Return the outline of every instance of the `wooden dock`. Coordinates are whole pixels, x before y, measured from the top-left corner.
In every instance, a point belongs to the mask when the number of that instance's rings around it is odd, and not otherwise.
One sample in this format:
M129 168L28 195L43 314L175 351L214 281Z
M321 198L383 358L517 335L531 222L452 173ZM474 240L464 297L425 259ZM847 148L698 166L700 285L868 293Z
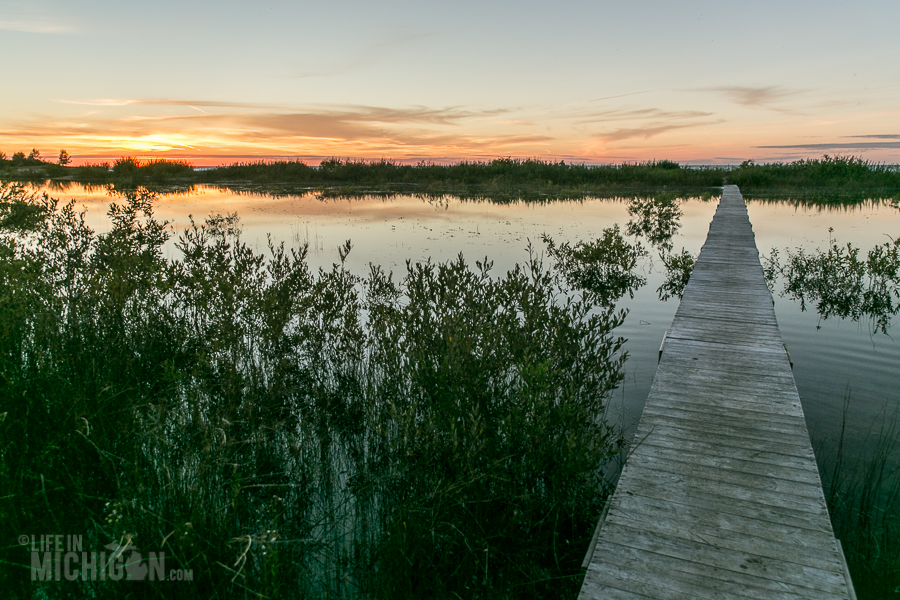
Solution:
M766 285L745 203L736 186L726 186L661 354L660 361L629 456L585 560L588 567L579 599L780 598L826 599L855 598L839 544L834 536L796 385L776 321L772 297Z

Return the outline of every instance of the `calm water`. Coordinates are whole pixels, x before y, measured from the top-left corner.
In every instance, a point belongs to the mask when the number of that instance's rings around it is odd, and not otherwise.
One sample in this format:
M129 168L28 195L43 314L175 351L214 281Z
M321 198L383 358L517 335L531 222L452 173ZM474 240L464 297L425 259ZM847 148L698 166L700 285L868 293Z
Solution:
M267 235L288 245L310 244L310 266L328 268L338 260L337 247L350 238L355 246L346 263L352 271L365 274L371 261L396 272L404 271L406 261L444 261L463 253L470 262L487 257L493 261L495 272L501 273L527 257L529 241L539 253L543 250L541 234L546 233L558 241L590 240L615 223L625 226L629 219L625 201L604 200L503 204L452 199L426 200L410 196L352 199L320 199L313 194L274 196L257 193L238 193L203 187L186 194L164 196L157 206L157 217L171 221L176 232L188 226L190 214L200 221L209 214L237 212L243 225L243 239L264 251ZM776 312L782 334L794 361L794 372L814 446L821 457L829 454L840 431L843 399L849 389L851 400L847 442L857 450L865 443L867 432L886 410L889 415L900 405L900 337L873 333L867 324L835 319L822 320L813 312L801 312L799 304L776 295ZM849 209L798 208L785 203L748 202L759 251L766 256L771 250L827 248L830 235L843 243L851 242L865 251L900 234L900 211L890 206L872 206ZM618 334L628 338L627 378L615 396L610 416L631 427L638 419L655 370L659 344L677 309L678 300L659 301L655 290L665 280L662 265L654 250L641 267L648 284L621 302L630 312ZM675 252L683 248L696 256L705 239L717 201L684 200L680 228L673 240ZM62 201L73 199L86 210L88 223L100 232L109 229L104 214L111 199L103 189L88 190L75 186L48 192ZM177 255L171 241L166 252Z

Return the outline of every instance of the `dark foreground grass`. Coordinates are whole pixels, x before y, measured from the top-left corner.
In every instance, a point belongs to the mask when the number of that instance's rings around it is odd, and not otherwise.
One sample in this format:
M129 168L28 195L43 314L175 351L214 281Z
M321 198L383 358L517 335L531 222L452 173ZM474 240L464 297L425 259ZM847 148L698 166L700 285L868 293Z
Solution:
M582 579L580 564L607 490L600 473L621 442L599 418L610 393L622 378L622 340L612 333L624 315L571 296L536 258L502 276L491 276L489 263L410 264L398 277L373 267L368 277L357 277L342 267L349 242L331 270L309 271L304 251L273 246L262 256L242 242L236 216L215 216L180 233L176 258L166 259L161 250L171 231L152 216L152 196L140 189L109 209L110 231L98 235L72 208L6 186L0 201L0 585L9 598L96 598L546 598L575 597ZM93 568L80 561L55 566L53 548L40 547L41 535L81 536L82 551L104 553ZM149 581L159 576L190 575L191 581Z
M230 186L253 184L297 191L314 189L321 193L343 196L376 193L420 193L496 200L601 197L624 195L655 194L663 190L681 195L704 195L725 184L737 184L747 198L774 198L829 203L853 203L862 201L900 198L900 171L893 167L871 163L859 157L827 157L784 163L756 164L747 160L737 168L721 167L688 168L667 160L642 163L594 166L537 160L501 159L484 162L463 162L447 165L427 163L408 165L388 160L372 161L330 159L315 167L296 161L244 163L195 172L188 163L174 161L151 161L142 163L125 157L112 164L72 167L46 163L39 160L0 161L0 177L25 181L60 179L90 183L113 183L120 189L141 185L163 187L211 184Z
M836 450L822 459L826 497L836 537L841 541L857 596L860 600L900 598L900 466L896 457L900 449L900 413L896 407L891 410L886 407L881 417L872 424L861 449L851 452L845 447L844 434L851 405L849 390L844 399L843 423Z

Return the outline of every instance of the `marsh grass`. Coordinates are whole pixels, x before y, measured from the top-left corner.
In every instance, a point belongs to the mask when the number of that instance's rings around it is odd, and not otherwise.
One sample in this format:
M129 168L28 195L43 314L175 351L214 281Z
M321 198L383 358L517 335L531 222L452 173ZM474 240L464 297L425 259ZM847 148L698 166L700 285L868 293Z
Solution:
M791 199L824 204L853 204L874 199L900 199L900 170L896 166L873 163L861 158L850 156L825 156L820 159L805 159L787 163L756 164L746 160L739 168L728 171L725 178L728 183L738 185L746 198Z
M897 456L900 445L900 410L885 408L879 418L873 422L860 448L848 449L845 444L845 433L851 408L850 391L845 395L841 432L835 450L822 460L826 496L835 534L841 541L857 596L862 599L900 598L900 467Z
M403 598L551 598L576 595L582 572L579 566L608 487L600 473L622 442L601 418L608 398L622 377L623 341L613 333L625 315L570 291L536 256L507 274L493 275L489 261L409 264L399 277L373 266L367 277L354 276L342 265L352 244L339 248L333 268L312 272L305 261L306 247L291 250L272 243L263 255L243 243L237 215L215 215L179 233L177 258L165 258L161 250L172 230L153 216L154 195L140 188L110 206L108 233L94 233L73 206L6 187L0 206L5 227L0 234L0 534L0 586L14 597L134 597ZM28 550L9 541L48 533L83 536L85 550L99 550L112 541L129 541L143 552L166 552L166 569L191 569L194 582L31 581Z
M236 188L246 185L314 191L325 196L352 196L378 194L416 193L498 201L561 199L669 194L680 196L714 195L723 184L738 184L747 199L760 198L829 205L900 199L900 171L894 166L871 163L858 157L833 157L763 164L746 161L736 168L712 166L691 169L668 160L612 165L591 165L505 158L482 162L463 161L446 165L423 162L413 165L387 160L376 161L329 159L314 167L298 161L240 163L199 171L182 161L141 161L127 157L108 163L71 167L17 155L17 160L0 160L0 177L24 181L69 180L87 183L111 183L121 190L144 186L167 187L212 184Z
M322 197L352 197L360 195L410 193L436 197L450 195L464 199L498 202L528 201L645 195L651 195L662 189L677 191L683 196L715 193L713 187L720 184L721 178L704 170L682 169L670 162L595 166L507 158L484 162L463 162L447 165L422 162L416 165L405 165L386 160L370 162L332 159L315 168L297 163L264 163L237 165L202 172L198 181L231 186L242 181L276 184L291 183L313 189Z

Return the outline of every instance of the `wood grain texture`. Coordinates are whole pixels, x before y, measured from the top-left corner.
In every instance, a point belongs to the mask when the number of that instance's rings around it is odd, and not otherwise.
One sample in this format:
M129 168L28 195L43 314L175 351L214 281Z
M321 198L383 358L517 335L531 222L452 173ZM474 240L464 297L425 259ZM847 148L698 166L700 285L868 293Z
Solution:
M851 597L837 542L834 537L797 389L782 341L745 204L736 186L726 186L667 338L634 442L598 534L579 598L583 600L606 598L790 598L845 599Z

